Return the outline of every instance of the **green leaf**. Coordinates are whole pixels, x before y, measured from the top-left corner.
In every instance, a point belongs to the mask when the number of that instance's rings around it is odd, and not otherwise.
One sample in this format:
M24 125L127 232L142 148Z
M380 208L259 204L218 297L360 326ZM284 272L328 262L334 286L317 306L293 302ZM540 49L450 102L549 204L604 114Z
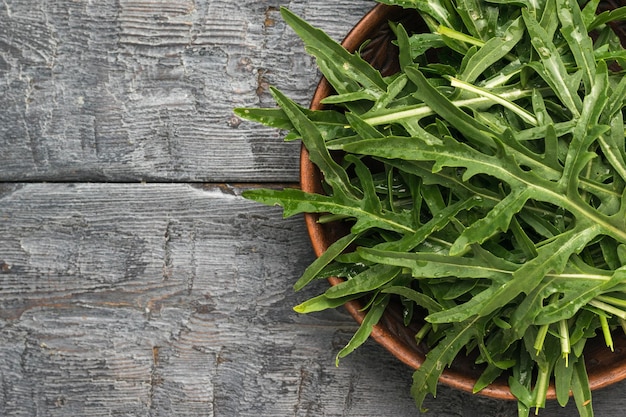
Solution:
M614 272L612 276L603 275L599 273L594 275L590 274L569 274L565 273L561 275L562 281L556 286L556 290L563 294L558 301L553 302L541 309L535 321L538 325L556 322L563 319L568 319L574 316L574 314L595 297L609 290L616 285L626 281L626 270L621 269Z
M268 205L279 205L283 207L284 216L289 217L301 213L331 213L359 219L353 227L353 232L357 233L368 228L377 227L388 230L402 232L414 232L408 220L402 216L391 212L379 213L369 212L362 208L359 200L350 200L346 202L338 202L336 198L330 196L307 193L297 189L274 190L270 189L253 189L243 193L243 197Z
M561 407L565 407L569 400L575 364L578 358L575 358L568 363L562 356L556 362L554 370L554 381L557 400Z
M372 175L369 169L361 159L354 155L349 154L344 157L344 161L353 164L355 173L359 181L360 190L363 195L361 206L365 211L373 213L382 213L383 209L381 201L378 197Z
M454 256L465 252L469 245L476 243L482 243L494 235L499 231L507 231L513 216L522 209L532 194L528 188L518 188L514 190L497 204L481 219L473 223L460 234L450 249L450 255Z
M483 145L493 146L493 140L492 136L496 134L487 127L481 124L453 104L432 86L420 71L413 67L408 67L405 72L409 78L416 86L422 100L435 112L455 126L470 138Z
M350 125L360 137L377 138L384 138L384 134L379 131L374 127L367 123L359 116L353 113L347 113L346 116L347 120L350 124Z
M382 316L389 301L390 297L389 295L384 295L375 301L371 306L364 318L359 328L345 347L338 352L336 359L336 364L338 365L339 360L352 352L364 343L369 337L374 327L378 322Z
M574 365L574 371L572 379L572 390L579 414L580 417L593 417L593 411L591 401L591 390L589 386L589 382L584 360L581 357Z
M596 17L587 27L588 31L591 31L601 26L613 21L621 21L626 20L626 5L621 7L603 12L596 16Z
M592 30L591 26L592 22L596 19L598 6L601 0L591 0L586 3L581 12L582 17L588 32Z
M450 329L446 331L446 336L427 354L425 362L413 373L413 381L411 392L415 400L417 405L421 408L426 395L431 394L436 397L437 383L446 366L449 366L456 356L474 337L478 337L477 330L479 327L480 319L474 318L471 320L456 324Z
M440 34L432 33L421 33L417 34L414 34L409 37L410 49L412 58L414 59L424 54L428 51L434 48L440 48L445 45L442 39Z
M242 118L276 128L290 130L294 128L289 118L282 109L276 108L237 108L233 110L236 115Z
M244 119L260 123L270 127L286 130L291 130L295 137L285 138L285 140L302 139L297 132L293 131L294 127L289 118L283 110L279 108L237 108L233 110L236 115ZM300 110L313 122L324 138L342 136L348 133L346 127L346 117L342 114L336 111L313 111L300 107Z
M357 82L367 88L376 89L380 90L381 92L386 90L386 84L379 71L375 69L358 55L347 52L345 48L331 38L322 31L313 27L296 15L282 6L281 11L282 17L304 42L308 50L315 55L318 59L322 60L329 66L340 68L342 76L347 77ZM340 92L339 86L333 85Z
M510 264L508 268L497 267L486 263L484 259L452 256L421 252L413 253L386 251L367 248L358 248L358 252L365 260L386 265L391 265L409 268L415 278L443 278L447 277L466 278L484 278L496 280L501 282L509 278L513 274L515 266Z
M595 79L596 65L593 53L594 48L592 40L587 34L587 29L583 20L581 11L576 0L557 0L557 7L558 17L562 25L561 32L566 40L573 55L578 68L582 70L582 78L587 92L591 92Z
M522 292L527 294L534 289L548 272L561 273L566 263L572 254L580 252L585 245L599 234L599 228L595 224L587 227L581 226L560 235L551 242L538 249L538 255L515 271L511 280L500 287L492 300L481 307L479 314L483 316L492 312L500 305L510 301Z
M609 133L598 137L598 141L604 153L606 154L607 160L621 179L626 181L626 160L623 149L624 133L624 126L621 114L618 114L612 119Z
M454 11L454 6L451 2L444 0L434 2L426 0L376 0L380 3L412 9L415 9L433 18L441 24L445 24L450 27L458 27L459 23L457 14Z
M621 110L624 106L624 102L626 98L626 77L621 77L619 83L618 83L610 88L611 91L604 109L603 117L603 121L612 120L615 114L622 111Z
M526 9L522 9L522 15L526 26L531 38L531 43L541 59L541 65L537 62L530 62L528 65L532 67L553 89L563 103L575 116L579 115L583 103L577 93L578 85L568 73L559 52L548 34L530 14Z
M518 400L518 409L523 409L528 410L532 401L532 395L530 390L532 382L532 378L535 365L528 352L524 349L520 347L518 355L518 365L512 368L512 374L508 380L511 391Z
M477 173L486 173L499 178L504 177L512 179L508 172L508 166L500 159L494 156L487 155L477 151L465 144L457 142L447 137L439 138L422 131L420 137L400 137L390 136L383 139L367 139L350 143L343 147L345 151L360 154L364 154L391 159L397 158L412 161L434 161L433 172L437 172L445 167L466 168L464 175L464 181Z
M415 303L415 304L424 308L430 313L443 310L442 306L430 297L413 289L407 287L401 286L390 286L381 290L382 293L389 294L394 294L399 295Z
M403 90L407 84L408 79L405 74L400 74L391 81L388 86L387 91L379 95L374 104L368 111L365 116L365 118L367 114L375 114L382 111L394 101L397 97Z
M522 20L518 18L511 23L506 29L505 33L501 36L491 38L470 58L464 71L457 77L461 80L471 83L478 79L478 77L507 55L520 40L524 33Z
M480 376L476 381L473 387L472 391L474 394L479 392L485 388L493 382L498 377L503 373L503 369L500 368L493 363L488 363L487 367L483 371Z
M343 305L349 301L353 300L359 297L359 295L354 295L345 297L335 298L328 298L326 295L322 294L307 300L298 305L293 308L297 313L305 314L331 309L339 307Z
M491 92L486 89L469 84L453 77L447 77L451 82L451 86L486 98L490 100L495 104L499 104L517 115L525 122L534 126L538 124L536 117L526 110L518 105L497 94ZM509 129L507 127L502 130Z
M557 7L557 3L563 0L546 0L545 5L541 14L540 25L545 30L548 35L548 39L553 39L559 26L559 21L557 17L558 13Z
M514 271L509 280L496 286L491 286L467 302L450 309L430 315L427 320L432 323L460 322L466 320L475 315L482 317L490 314L510 302L521 293L530 294L541 282L548 273L553 272L558 274L563 270L567 261L571 255L578 252L592 239L599 233L599 228L595 225L587 227L580 226L576 229L573 229L558 236L551 242L539 248L537 257L527 262Z
M314 164L318 166L324 175L326 181L337 195L346 198L349 196L359 195L350 184L350 180L347 174L340 165L336 163L325 146L325 142L320 132L316 127L306 116L295 103L278 90L271 88L272 94L279 105L285 112L298 132L302 135L303 141L309 153L309 157Z
M478 197L472 197L443 208L431 219L420 227L413 233L409 233L397 240L389 242L384 242L377 245L373 248L378 250L406 252L412 250L424 241L435 232L442 229L451 222L455 215L464 210L468 210L472 208L483 204L482 198Z
M356 294L360 294L377 289L390 282L400 274L401 269L396 267L384 265L374 265L351 279L338 284L327 289L324 294L329 298L339 298L349 296Z
M410 65L413 65L413 60L410 41L409 36L407 32L402 24L394 25L394 31L396 35L396 39L397 45L399 49L399 63L401 70L403 70Z
M479 0L457 0L457 11L469 33L474 37L485 40L494 37L495 28L489 23L497 13L498 8L495 7L487 2Z
M331 262L360 236L357 234L349 234L332 243L325 252L306 268L303 274L294 285L294 290L298 291L308 284L311 281L317 277L321 270Z
M370 91L365 89L362 89L357 91L340 94L332 95L324 98L321 101L322 104L338 104L356 101L365 100L374 101L378 97Z

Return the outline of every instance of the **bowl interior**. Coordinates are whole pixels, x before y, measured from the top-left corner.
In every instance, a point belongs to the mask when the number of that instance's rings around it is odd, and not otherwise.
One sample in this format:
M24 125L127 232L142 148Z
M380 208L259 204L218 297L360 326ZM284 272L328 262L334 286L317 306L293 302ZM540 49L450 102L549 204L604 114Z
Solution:
M366 41L370 41L362 50L362 56L381 71L385 76L398 72L397 49L391 42L395 37L388 25L389 21L402 22L409 32L422 32L426 30L425 24L415 12L396 7L379 4L372 9L347 35L342 44L348 51L354 51ZM391 306L372 332L372 338L405 364L415 369L421 365L427 351L426 347L415 343L414 334L420 326L420 322L408 327L404 326L399 306ZM626 336L619 331L614 336L614 353L608 349L601 338L596 338L590 341L585 349L585 356L591 389L601 388L626 378ZM450 367L445 370L440 380L443 384L471 393L475 382L480 375L482 368L474 364L471 358L458 357ZM345 227L340 224L321 224L317 222L318 216L314 214L306 214L305 221L316 256L320 256L333 242L346 233ZM303 146L301 150L300 173L301 188L306 192L323 193L322 177L318 169L309 161L307 149ZM481 395L502 399L515 399L509 389L505 377L497 380L491 385L480 392ZM311 103L311 109L321 109L320 100L332 93L332 88L326 80L322 78L316 90ZM362 304L358 301L353 301L346 304L347 310L359 324L363 320L364 314L361 310ZM614 8L622 4L619 2L603 2L601 8ZM622 25L616 29L622 40L626 38L626 25ZM553 384L548 391L548 399L556 398ZM330 284L335 285L342 281L337 278L330 278Z

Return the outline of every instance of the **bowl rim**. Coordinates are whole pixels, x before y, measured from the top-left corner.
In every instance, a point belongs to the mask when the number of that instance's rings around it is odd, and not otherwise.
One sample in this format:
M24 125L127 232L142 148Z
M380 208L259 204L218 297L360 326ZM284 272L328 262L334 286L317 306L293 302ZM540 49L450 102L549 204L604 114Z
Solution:
M594 354L586 358L590 388L596 390L626 379L626 336L619 333L614 335L615 349L614 354L600 346L592 350ZM391 6L379 3L370 10L348 33L341 43L351 53L377 32L381 25L398 16L402 16L403 10L400 6ZM417 350L408 346L407 341L393 332L382 319L373 329L370 337L403 363L416 370L424 362L425 356ZM320 256L334 240L327 226L317 222L319 215L305 212L304 217L310 240L316 256ZM303 191L310 192L323 193L321 174L309 159L306 147L302 144L300 154L300 186ZM452 388L471 393L476 379L453 368L446 368L439 379L440 383ZM497 399L516 400L509 388L507 381L502 378L497 380L476 394ZM322 108L321 100L332 93L332 88L326 79L322 77L311 100L310 109L317 110ZM365 316L361 303L357 300L347 302L344 306L357 323L361 324ZM551 400L556 398L555 383L551 382L546 398ZM328 281L333 287L344 280L332 276ZM611 357L606 360L599 360L596 356L603 353L605 349Z

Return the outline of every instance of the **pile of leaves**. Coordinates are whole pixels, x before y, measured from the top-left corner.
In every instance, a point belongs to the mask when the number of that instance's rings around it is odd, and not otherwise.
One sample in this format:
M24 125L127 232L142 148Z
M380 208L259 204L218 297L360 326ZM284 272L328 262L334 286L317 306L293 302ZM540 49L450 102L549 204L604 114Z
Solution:
M285 217L304 212L322 214L319 221L343 221L350 230L309 267L294 287L298 290L313 279L339 275L346 281L295 308L302 313L334 308L356 298L366 300L367 315L357 333L337 357L343 357L364 342L392 299L400 299L407 325L416 317L426 319L415 340L430 347L424 364L414 372L412 392L419 407L428 393L435 395L439 376L457 355L473 351L484 370L474 389L478 392L502 375L507 375L511 392L517 397L521 416L544 406L549 383L554 380L558 402L564 406L572 393L581 416L592 416L591 394L583 356L586 342L598 334L611 349L613 330L626 327L626 171L624 116L626 52L609 24L626 16L624 7L598 14L598 0L589 1L582 9L577 0L388 0L380 2L416 9L429 30L411 35L401 24L392 24L399 52L400 72L384 77L356 53L349 53L332 39L283 8L282 16L301 38L336 93L322 100L329 109L312 111L297 104L273 88L278 109L236 109L239 116L289 131L286 140L302 139L313 161L324 175L325 195L293 189L248 191L244 196L262 203L283 206Z

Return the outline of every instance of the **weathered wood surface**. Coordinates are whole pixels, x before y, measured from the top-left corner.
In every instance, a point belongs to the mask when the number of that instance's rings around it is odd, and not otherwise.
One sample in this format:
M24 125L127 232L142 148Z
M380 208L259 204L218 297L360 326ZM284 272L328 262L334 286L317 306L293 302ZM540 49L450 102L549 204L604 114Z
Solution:
M290 286L313 257L301 218L282 220L279 209L263 207L241 199L242 182L297 182L298 143L282 144L279 133L233 118L233 106L272 105L267 89L273 83L302 104L308 101L317 82L316 67L278 15L279 6L287 6L339 40L374 3L366 0L239 0L146 0L60 1L6 0L0 4L0 320L0 416L418 416L409 392L411 371L373 343L368 343L334 367L334 355L349 339L357 326L342 310L300 316L291 307L325 288L324 281L295 294ZM427 399L428 417L516 416L516 404L482 398L441 387L437 399ZM623 416L625 382L594 393L597 416ZM550 403L542 416L576 416L575 407Z
M22 0L2 2L0 8L0 146L3 150L0 179L12 181L35 180L111 180L222 181L297 180L298 145L283 145L277 132L243 122L232 114L233 106L274 105L268 90L270 84L278 86L292 97L306 104L318 80L314 60L305 53L299 40L280 19L279 7L287 5L340 40L374 2L359 0L343 1L311 0L294 2L247 0L160 0L47 1Z

